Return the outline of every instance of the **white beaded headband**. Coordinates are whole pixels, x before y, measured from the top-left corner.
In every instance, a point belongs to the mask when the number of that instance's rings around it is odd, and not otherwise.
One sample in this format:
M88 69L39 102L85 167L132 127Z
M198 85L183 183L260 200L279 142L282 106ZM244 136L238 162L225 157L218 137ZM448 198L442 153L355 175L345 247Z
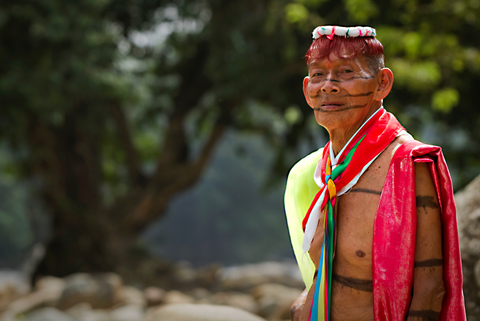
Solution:
M376 36L376 32L374 28L368 27L352 27L330 26L320 26L316 28L312 33L313 39L317 39L324 35L329 39L332 40L335 35L339 36L348 37Z

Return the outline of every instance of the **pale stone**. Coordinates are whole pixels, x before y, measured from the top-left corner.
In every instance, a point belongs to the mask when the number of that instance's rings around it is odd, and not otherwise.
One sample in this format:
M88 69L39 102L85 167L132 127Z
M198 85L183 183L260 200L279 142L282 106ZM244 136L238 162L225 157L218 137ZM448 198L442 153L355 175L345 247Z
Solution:
M128 286L124 286L121 290L119 296L119 298L122 304L127 305L133 305L141 307L145 307L146 305L146 301L144 295L141 291L134 287Z
M83 316L88 313L93 310L92 309L91 305L88 303L80 303L64 311L65 313L69 315L73 318L77 320L84 319Z
M176 290L171 290L173 291L170 291L166 294L164 302L167 304L173 304L188 303L192 303L195 301L192 297L181 292Z
M455 195L455 200L457 208L457 217L459 232L459 237L463 268L464 288L465 300L467 311L468 319L473 321L480 320L480 226L480 175L466 187Z
M212 303L217 304L230 306L242 309L249 312L253 313L257 313L258 309L258 306L253 297L250 295L238 292L220 292L215 294L211 297Z
M156 287L149 287L143 290L144 297L148 306L153 306L158 305L164 302L166 294L166 291L160 288Z
M265 319L240 309L224 306L205 305L193 304L173 304L161 307L148 313L143 321L265 321Z
M474 275L476 282L477 286L480 287L480 260L479 260L475 263L474 270Z
M141 321L143 318L145 313L141 307L137 305L128 305L117 309L113 310L110 314L112 321Z
M480 223L480 217L477 215L480 210L480 176L479 176L462 190L455 194L455 199L457 210L457 216L461 249L463 250L477 252L478 248L469 248L467 243L473 238L480 237L480 229L477 228Z
M54 305L60 298L61 294L65 287L65 280L53 277L44 277L39 280L36 285L37 290L26 295L14 301L8 306L8 310L13 314L24 313L28 312L38 307L48 305Z
M48 307L49 308L45 308L38 310L34 311L26 315L25 320L26 321L75 321L74 319L67 314L60 311L54 308Z
M303 282L297 264L294 262L262 262L264 263L252 264L248 264L240 266L235 266L224 268L220 271L220 279L224 288L230 290L246 290L263 283L277 283L293 287L303 287Z
M198 301L201 300L207 300L212 296L211 292L203 288L194 288L190 293L193 298Z
M212 288L218 285L219 281L221 266L217 264L211 264L213 265L206 266L196 271L196 281L199 286L203 287Z
M278 315L282 315L285 306L291 306L301 293L302 291L296 288L292 288L284 286L280 284L275 284L271 283L269 284L263 284L256 287L252 290L253 297L257 300L259 309L258 312L259 315L269 318Z
M57 304L57 308L64 310L83 302L89 303L94 309L107 309L112 307L120 301L120 293L122 286L122 280L118 275L111 273L92 275L84 273L77 273L66 278L66 286Z
M77 321L113 321L110 316L110 312L103 310L93 310L89 303L81 303L65 311L69 315Z
M4 270L0 270L0 311L4 310L6 306L16 299L23 295L27 294L30 290L30 285L28 279L23 272L17 271Z
M174 277L176 281L183 284L187 283L191 283L195 281L196 279L196 272L189 262L184 261L177 263L177 264L174 270Z

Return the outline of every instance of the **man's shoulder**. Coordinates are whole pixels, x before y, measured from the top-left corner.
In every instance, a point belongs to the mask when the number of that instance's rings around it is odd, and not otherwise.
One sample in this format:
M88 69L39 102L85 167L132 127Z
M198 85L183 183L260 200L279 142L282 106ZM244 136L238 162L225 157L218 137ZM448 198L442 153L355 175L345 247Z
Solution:
M430 154L434 154L441 153L441 148L438 146L427 144L412 138L411 139L407 139L396 146L393 152L393 158L416 158L429 155Z

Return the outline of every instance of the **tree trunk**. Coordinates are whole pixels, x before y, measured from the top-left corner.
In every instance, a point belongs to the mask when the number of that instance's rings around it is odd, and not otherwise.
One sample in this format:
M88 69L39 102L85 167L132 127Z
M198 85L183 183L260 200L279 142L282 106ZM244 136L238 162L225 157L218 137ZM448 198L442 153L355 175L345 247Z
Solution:
M208 43L200 42L197 47L196 54L183 61L180 69L181 81L178 93L174 100L175 106L171 114L155 172L149 178L141 172L140 160L133 142L131 130L121 105L112 101L101 108L81 102L76 103L72 109L67 112L63 125L57 128L31 116L29 143L34 174L43 180L41 197L53 218L52 236L47 248L46 255L36 271L36 275L51 275L62 276L76 272L90 272L117 271L121 264L130 261L132 253L139 254L135 246L139 233L153 221L162 216L169 201L173 196L191 187L201 176L208 163L230 120L230 112L236 105L235 101L224 102L220 114L196 160L190 158L190 144L184 131L186 119L212 85L203 72L208 56ZM102 202L102 188L101 143L107 118L113 120L119 143L125 156L128 191L108 208ZM191 70L198 70L192 76Z
M42 182L42 198L48 211L52 217L52 235L47 247L46 255L37 269L36 275L49 274L59 276L64 276L75 271L104 271L111 270L115 265L115 259L111 259L108 239L113 231L111 223L105 220L104 209L102 208L100 190L101 180L100 145L101 130L102 126L98 126L104 118L101 112L79 102L66 115L62 126L58 128L43 123L34 117L30 117L30 130L29 139L31 151L31 160L33 167L33 175L40 177ZM85 124L98 124L88 126Z

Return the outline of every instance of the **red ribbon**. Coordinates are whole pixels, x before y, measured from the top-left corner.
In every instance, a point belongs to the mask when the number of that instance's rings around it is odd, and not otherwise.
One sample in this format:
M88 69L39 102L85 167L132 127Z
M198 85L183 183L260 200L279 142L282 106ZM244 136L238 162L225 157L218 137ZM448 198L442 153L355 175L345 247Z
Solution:
M331 34L328 36L326 37L330 40L332 40L335 34L335 26L333 26Z

